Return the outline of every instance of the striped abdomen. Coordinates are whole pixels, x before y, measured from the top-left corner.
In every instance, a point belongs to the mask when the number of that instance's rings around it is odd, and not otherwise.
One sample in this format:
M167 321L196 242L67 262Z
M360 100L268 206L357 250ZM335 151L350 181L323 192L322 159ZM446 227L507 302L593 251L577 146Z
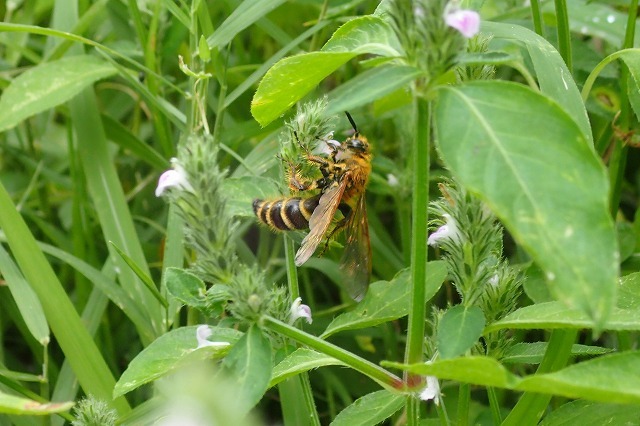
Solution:
M320 195L309 198L302 198L298 197L286 198L275 200L265 200L255 199L253 202L253 209L255 214L260 221L274 229L281 230L287 230L306 229L309 225L309 219L319 202Z

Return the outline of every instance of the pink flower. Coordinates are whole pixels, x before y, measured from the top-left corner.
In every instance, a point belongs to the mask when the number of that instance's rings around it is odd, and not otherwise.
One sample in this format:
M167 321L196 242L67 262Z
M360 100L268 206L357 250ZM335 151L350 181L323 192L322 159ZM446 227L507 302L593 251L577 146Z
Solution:
M289 322L292 324L299 318L305 318L308 324L312 324L312 319L311 310L309 306L301 303L301 297L297 297L294 301L291 306L290 311L290 318Z
M187 178L186 172L178 162L177 158L172 158L171 161L173 169L166 171L160 176L157 187L154 194L158 197L162 195L164 191L170 188L175 188L184 190L193 191L193 188Z
M439 246L443 240L449 239L454 242L458 242L462 239L456 222L449 214L442 214L446 221L445 225L441 226L433 233L428 237L428 245L433 246Z
M464 37L469 38L473 37L479 32L480 22L480 15L476 12L472 10L459 9L457 3L450 3L445 7L444 18L447 25L459 31Z

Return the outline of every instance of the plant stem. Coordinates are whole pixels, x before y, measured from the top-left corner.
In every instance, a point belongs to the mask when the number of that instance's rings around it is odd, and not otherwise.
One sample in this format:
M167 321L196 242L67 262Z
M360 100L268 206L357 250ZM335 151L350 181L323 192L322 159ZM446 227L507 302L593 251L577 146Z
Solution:
M458 407L457 414L457 426L465 426L469 424L469 412L470 390L470 385L467 383L461 383L459 387Z
M428 257L427 236L428 238L427 209L429 198L429 174L430 116L430 105L428 100L422 97L415 97L415 136L413 150L413 171L414 177L413 186L412 223L411 267L411 306L408 319L407 343L404 360L407 365L423 362L423 347L425 328L426 305L425 294L427 273L426 268ZM407 421L410 426L419 423L419 413L418 404L411 403L412 395L407 404ZM413 382L410 373L406 379L408 384Z
M557 24L558 49L570 72L572 72L571 36L567 9L566 0L554 0Z
M542 19L542 15L540 7L540 4L538 0L531 0L530 4L533 23L535 32L540 36L544 37L544 27Z
M290 325L269 316L264 315L261 320L263 326L327 355L334 357L353 369L362 373L378 383L388 390L403 391L405 386L401 379L383 368L369 361L339 347L310 334L304 332Z
M487 390L491 411L494 424L499 425L503 422L502 421L500 410L500 405L496 393L495 388L491 387L487 387Z
M543 359L536 373L541 374L558 370L565 365L568 360L571 353L571 348L577 336L577 330L569 329L553 330ZM529 392L525 392L502 424L502 426L515 426L525 424L537 424L547 407L552 395Z

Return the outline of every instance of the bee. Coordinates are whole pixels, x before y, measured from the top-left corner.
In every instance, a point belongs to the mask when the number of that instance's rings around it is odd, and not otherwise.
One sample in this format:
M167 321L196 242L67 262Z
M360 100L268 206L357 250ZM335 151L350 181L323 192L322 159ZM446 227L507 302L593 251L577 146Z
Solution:
M347 117L354 130L354 134L342 143L328 141L329 153L326 157L306 153L306 161L316 165L323 176L319 179L306 182L294 171L289 171L289 186L296 191L320 190L319 194L306 197L292 197L273 200L265 200L257 199L253 201L254 212L260 221L276 230L300 230L309 228L309 233L305 236L295 257L295 264L299 266L305 263L314 253L325 237L327 242L338 232L344 229L346 237L345 249L341 261L341 270L345 273L346 288L351 297L358 302L363 298L368 286L371 272L371 252L364 194L371 170L371 155L368 139L360 134L351 115L347 112ZM335 221L334 217L338 209L344 215L341 220Z

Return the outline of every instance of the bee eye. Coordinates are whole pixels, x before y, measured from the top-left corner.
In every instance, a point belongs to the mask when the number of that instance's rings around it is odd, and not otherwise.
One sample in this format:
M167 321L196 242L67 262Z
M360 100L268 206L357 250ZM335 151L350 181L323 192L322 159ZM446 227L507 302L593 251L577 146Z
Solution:
M348 146L353 149L358 151L362 151L363 152L367 150L368 146L368 144L364 141L360 139L356 138L352 139L350 139L349 142Z

